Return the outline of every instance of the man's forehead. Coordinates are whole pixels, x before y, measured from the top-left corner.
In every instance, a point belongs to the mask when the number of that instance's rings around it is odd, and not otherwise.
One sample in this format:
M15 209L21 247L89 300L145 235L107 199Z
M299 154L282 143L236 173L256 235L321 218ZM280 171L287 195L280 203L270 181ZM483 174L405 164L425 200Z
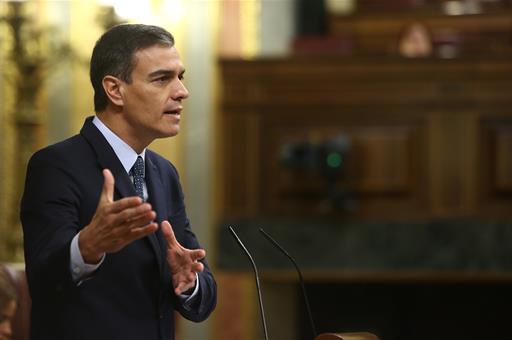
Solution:
M180 72L184 71L184 66L177 50L174 46L154 45L147 48L141 49L136 52L134 56L134 63L135 68L141 67L145 69L146 72L152 72L158 69L167 69Z
M167 59L180 60L180 55L177 50L175 46L157 45L153 45L139 50L135 52L135 57L137 58L158 59L162 58Z

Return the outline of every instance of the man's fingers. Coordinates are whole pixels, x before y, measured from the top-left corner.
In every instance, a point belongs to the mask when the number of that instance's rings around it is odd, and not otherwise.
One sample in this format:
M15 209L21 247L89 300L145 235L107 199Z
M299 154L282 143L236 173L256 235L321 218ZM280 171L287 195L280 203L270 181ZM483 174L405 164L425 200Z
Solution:
M141 215L129 220L124 224L124 228L131 229L147 225L156 219L156 213L153 211L149 211Z
M126 224L134 220L142 218L148 218L147 222L144 225L156 218L156 213L152 209L150 204L146 203L135 206L126 208L119 212L118 213L112 212L113 216L113 222L117 225Z
M175 237L171 224L167 221L164 221L161 223L162 227L162 231L166 240L167 240L168 245L174 245L178 243L178 242Z
M179 295L190 289L194 287L196 277L194 273L194 275L190 275L187 279L188 281L180 281L174 290L177 296L178 295Z
M109 169L104 169L103 172L104 182L101 196L101 200L105 202L111 203L113 202L114 186L115 181L113 176Z
M197 262L192 265L192 270L194 273L198 273L203 271L204 270L204 266L201 262Z
M133 241L139 239L148 235L155 232L158 228L158 225L155 223L151 223L143 227L132 228L130 231L130 237L131 241Z
M186 284L181 283L175 288L175 294L178 295L182 294L185 290L186 292L185 285Z
M205 250L201 249L196 249L191 251L191 257L193 261L197 261L203 259L205 256L206 255Z
M142 201L139 196L130 196L132 197L127 197L117 200L113 202L106 208L105 212L108 213L119 213L129 208L140 206L143 206Z
M142 238L154 232L158 229L158 225L155 223L151 223L144 226L140 227L122 230L118 230L110 235L109 239L104 240L105 246L105 252L116 252L138 239Z

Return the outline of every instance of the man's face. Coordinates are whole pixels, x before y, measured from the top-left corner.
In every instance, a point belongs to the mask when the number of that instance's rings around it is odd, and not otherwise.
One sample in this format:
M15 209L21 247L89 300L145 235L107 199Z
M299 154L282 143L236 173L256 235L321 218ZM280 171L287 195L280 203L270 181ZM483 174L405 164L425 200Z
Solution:
M131 75L131 83L121 82L120 89L123 102L123 114L128 126L128 135L137 143L148 144L157 138L174 136L178 134L182 108L182 101L187 98L189 94L182 81L185 70L176 48L156 45L136 52L135 57L135 66Z
M11 322L12 318L13 318L16 311L16 301L12 300L6 304L0 311L0 340L10 340L12 335Z

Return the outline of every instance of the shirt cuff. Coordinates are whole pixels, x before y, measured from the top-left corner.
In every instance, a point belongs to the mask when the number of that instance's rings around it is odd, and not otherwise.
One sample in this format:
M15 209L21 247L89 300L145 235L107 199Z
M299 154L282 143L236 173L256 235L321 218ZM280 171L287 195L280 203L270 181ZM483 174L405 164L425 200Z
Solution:
M78 241L80 233L78 233L73 239L70 246L70 267L72 278L75 283L79 285L89 276L100 267L103 262L105 258L105 253L98 264L88 264L84 262L83 258L78 245Z
M189 295L184 294L180 294L179 297L183 304L183 307L187 310L191 310L191 307L192 303L197 295L198 295L200 282L198 274L196 272L196 283L194 291Z

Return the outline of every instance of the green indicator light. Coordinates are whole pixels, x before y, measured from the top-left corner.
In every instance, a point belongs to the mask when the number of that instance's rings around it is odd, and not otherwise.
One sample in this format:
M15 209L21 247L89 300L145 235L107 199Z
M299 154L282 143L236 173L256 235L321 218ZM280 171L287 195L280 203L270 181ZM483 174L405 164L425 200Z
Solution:
M335 152L331 152L333 153L329 153L327 157L327 165L332 168L337 168L341 165L342 161L342 158L340 154Z

